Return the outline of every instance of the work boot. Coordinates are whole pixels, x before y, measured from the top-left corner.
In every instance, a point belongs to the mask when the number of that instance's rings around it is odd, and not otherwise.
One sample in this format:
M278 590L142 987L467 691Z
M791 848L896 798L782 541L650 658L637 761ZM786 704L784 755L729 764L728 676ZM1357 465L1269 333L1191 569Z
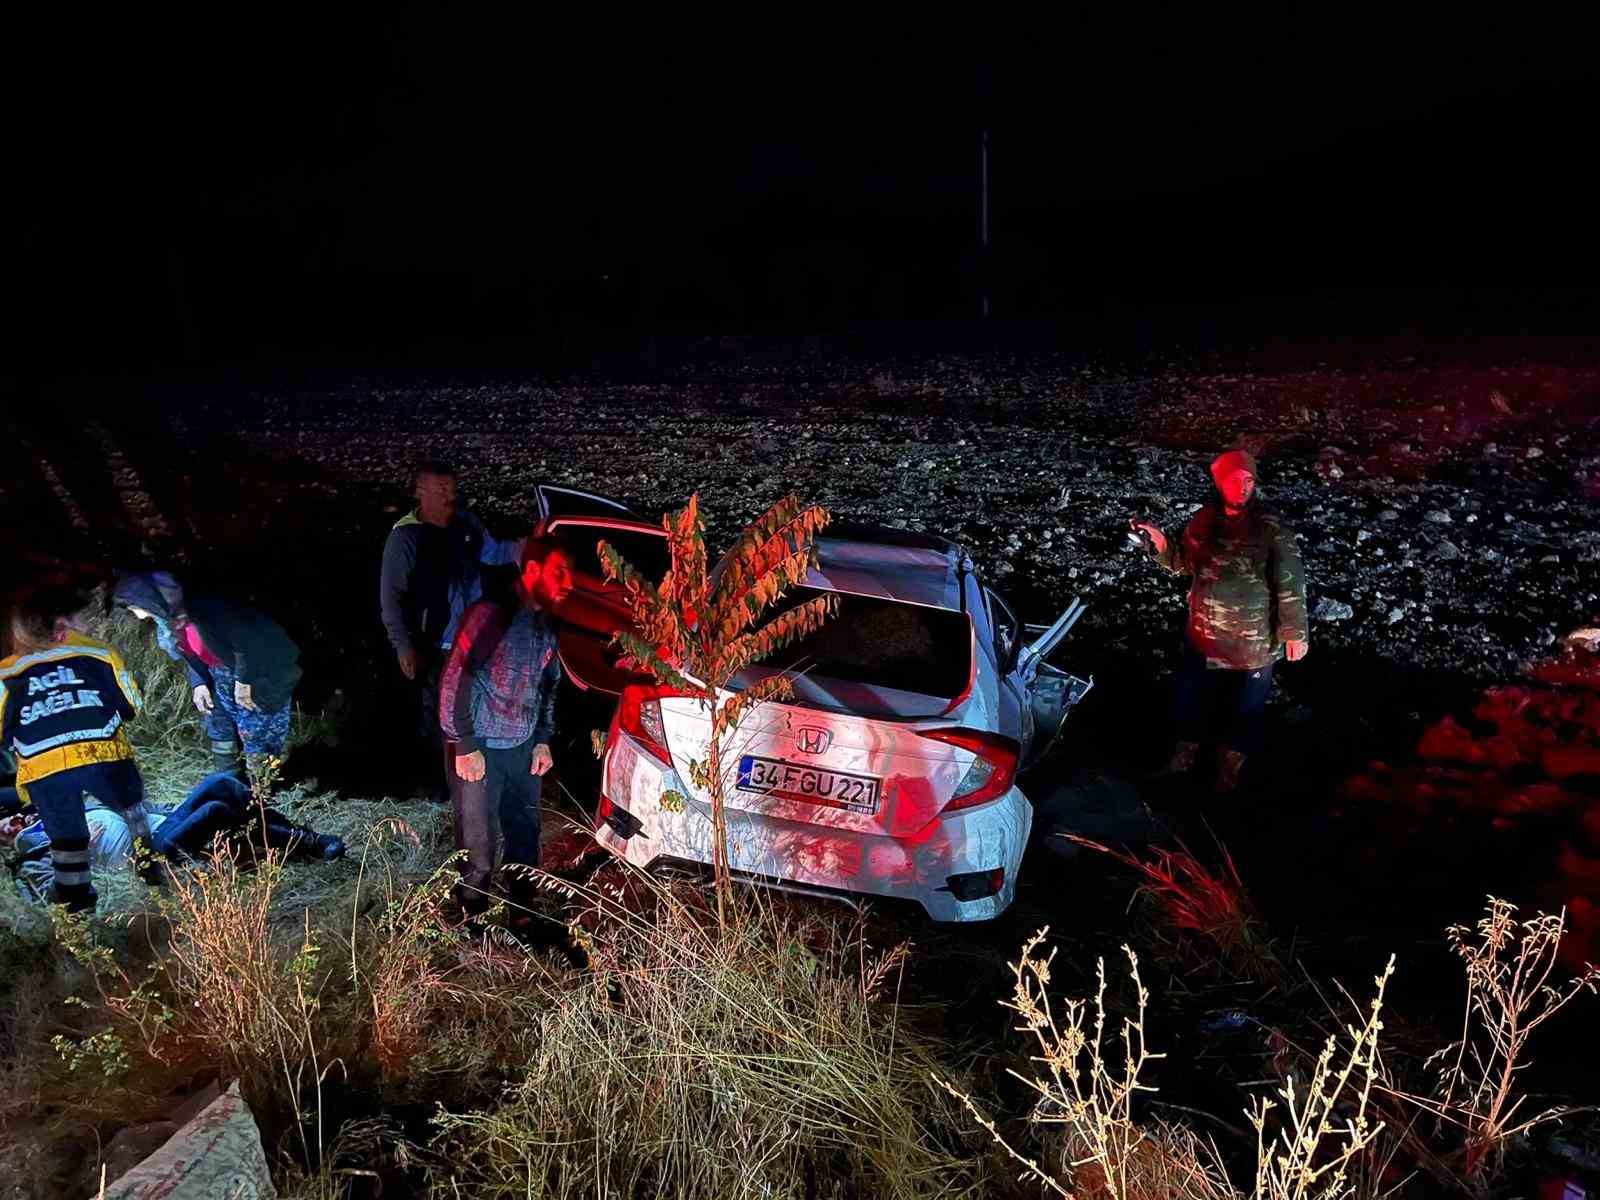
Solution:
M1157 774L1166 777L1188 774L1194 767L1200 747L1199 743L1188 741L1179 741L1170 760Z
M1247 758L1246 754L1230 749L1223 749L1220 754L1215 791L1219 794L1230 794L1238 789Z
M97 904L97 891L92 884L75 887L65 887L57 883L53 883L46 897L49 903L62 906L70 913L85 912L93 912Z
M231 775L242 780L246 780L246 770L244 761L234 752L230 751L225 753L213 751L211 758L211 773L221 773Z

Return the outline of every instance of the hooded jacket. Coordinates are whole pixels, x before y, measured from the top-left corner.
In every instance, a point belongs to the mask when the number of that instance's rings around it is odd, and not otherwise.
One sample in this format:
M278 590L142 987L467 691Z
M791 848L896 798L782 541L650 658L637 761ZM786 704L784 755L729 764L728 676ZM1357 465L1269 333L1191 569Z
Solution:
M1187 639L1212 667L1255 671L1274 662L1282 653L1283 642L1308 640L1304 574L1295 534L1254 497L1239 513L1229 516L1220 497L1214 497L1193 516L1179 534L1168 533L1166 550L1153 556L1168 571L1193 577L1188 598Z
M186 620L196 628L205 647L241 682L251 687L255 704L268 713L287 706L301 675L298 646L277 622L253 607L204 593L185 593L166 572L136 572L120 575L113 600L122 607L137 607L157 618L159 643L169 657L186 665L191 686L211 685L211 675L204 662L198 659L174 633Z

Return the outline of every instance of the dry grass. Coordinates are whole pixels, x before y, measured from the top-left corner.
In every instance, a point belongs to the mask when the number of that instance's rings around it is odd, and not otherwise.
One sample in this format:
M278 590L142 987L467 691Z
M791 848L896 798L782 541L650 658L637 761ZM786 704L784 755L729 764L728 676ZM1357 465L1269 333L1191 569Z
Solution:
M355 1133L337 1128L326 1108L326 1082L347 1080L387 1102L445 1101L430 1178L441 1194L855 1195L870 1190L895 1198L971 1195L985 1177L988 1150L965 1145L956 1112L927 1082L943 1048L907 1028L893 999L904 950L873 954L839 915L781 909L747 896L723 933L696 891L681 893L640 875L629 881L637 906L540 877L585 919L593 969L575 972L550 953L526 949L498 926L456 922L448 904L451 864L418 874L438 841L391 817L379 820L348 863L301 869L270 856L248 868L221 849L201 868L181 872L157 911L139 916L161 945L158 975L148 981L132 944L104 938L126 922L81 921L64 940L84 999L67 1031L42 1023L26 1033L12 1118L109 1121L133 1084L153 1093L133 1106L141 1112L180 1074L237 1075L299 1195L338 1196L366 1170ZM63 1036L54 1052L39 1043L47 1032Z
M1489 896L1485 913L1473 927L1455 925L1445 932L1465 971L1466 993L1459 1038L1428 1060L1439 1070L1433 1095L1401 1094L1439 1120L1438 1137L1450 1128L1459 1137L1461 1172L1469 1183L1477 1186L1499 1169L1507 1142L1539 1125L1557 1120L1571 1110L1557 1106L1530 1113L1518 1078L1530 1064L1528 1049L1533 1033L1583 992L1600 992L1600 969L1592 965L1558 985L1551 982L1565 931L1565 914L1540 913L1518 921L1514 904Z
M1039 952L1048 930L1042 930L1027 942L1013 967L1014 991L1004 1006L1019 1015L1018 1029L1035 1040L1034 1074L1012 1073L1035 1094L1030 1124L1059 1125L1065 1133L1051 1162L1043 1163L1012 1144L966 1093L944 1083L1030 1179L1057 1195L1126 1200L1220 1200L1244 1195L1229 1182L1216 1148L1182 1126L1146 1119L1134 1110L1137 1096L1157 1091L1144 1077L1151 1064L1164 1056L1148 1050L1144 1030L1149 995L1140 981L1137 956L1125 946L1136 1009L1108 1031L1104 963L1097 964L1098 985L1092 999L1067 999L1059 1018L1049 992L1054 955ZM1385 985L1393 969L1393 960L1381 975L1365 1021L1346 1027L1347 1044L1330 1035L1303 1087L1291 1075L1280 1091L1283 1119L1271 1118L1279 1103L1259 1096L1246 1112L1257 1135L1257 1162L1251 1200L1339 1200L1357 1195L1352 1175L1381 1128L1365 1115L1379 1069L1378 1038Z
M983 1152L963 1152L955 1110L928 1082L937 1047L906 1026L893 1002L896 955L870 956L838 915L812 912L793 915L748 895L735 897L736 913L720 931L712 913L663 886L649 885L646 913L631 912L599 894L576 892L575 899L598 910L601 924L589 942L594 968L547 992L521 1078L492 1110L440 1114L434 1189L442 1195L809 1197L813 1196L952 1197L975 1194L983 1181Z
M1033 1061L1044 1069L1037 1075L1011 1071L1035 1096L1029 1123L1062 1128L1048 1167L1012 1146L969 1096L943 1080L941 1084L971 1112L1029 1177L1057 1195L1129 1200L1139 1197L1232 1197L1216 1151L1188 1131L1163 1122L1136 1122L1135 1100L1157 1089L1142 1080L1150 1063L1164 1056L1147 1049L1144 1027L1149 996L1140 979L1137 954L1125 946L1137 1010L1117 1023L1108 1044L1105 961L1097 961L1097 987L1092 999L1065 999L1060 1016L1049 992L1055 951L1040 953L1048 928L1032 936L1013 965L1013 995L1002 1004L1018 1016L1017 1029L1035 1041Z
M1286 975L1228 850L1219 845L1220 867L1212 869L1180 843L1175 849L1153 846L1147 859L1076 835L1064 834L1068 840L1108 856L1137 872L1141 882L1135 897L1151 906L1165 932L1157 941L1169 943L1172 957L1183 959L1187 965L1213 971L1220 969L1235 979L1246 978L1273 985L1283 982ZM1197 937L1204 945L1195 947Z

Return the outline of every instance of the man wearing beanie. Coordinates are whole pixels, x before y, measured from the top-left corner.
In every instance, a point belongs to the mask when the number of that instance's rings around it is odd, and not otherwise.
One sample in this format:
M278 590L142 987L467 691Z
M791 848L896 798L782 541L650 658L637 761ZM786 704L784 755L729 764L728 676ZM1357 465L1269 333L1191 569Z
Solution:
M1201 743L1219 737L1222 745L1217 790L1228 793L1237 787L1246 760L1264 745L1264 709L1277 659L1300 660L1309 650L1304 577L1295 536L1255 495L1257 464L1251 452L1234 448L1218 455L1209 468L1218 493L1192 517L1179 535L1171 536L1152 523L1134 520L1131 527L1144 535L1149 554L1169 572L1191 576L1186 634L1176 678L1175 712L1179 742L1168 770L1175 774L1192 768Z

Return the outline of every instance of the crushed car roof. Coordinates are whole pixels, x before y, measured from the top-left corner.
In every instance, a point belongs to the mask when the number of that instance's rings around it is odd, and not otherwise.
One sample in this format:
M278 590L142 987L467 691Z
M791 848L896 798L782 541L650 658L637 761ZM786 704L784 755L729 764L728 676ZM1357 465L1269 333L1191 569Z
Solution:
M816 540L819 563L806 577L807 586L960 611L962 604L960 573L966 552L957 544L940 537L882 527L834 524Z

